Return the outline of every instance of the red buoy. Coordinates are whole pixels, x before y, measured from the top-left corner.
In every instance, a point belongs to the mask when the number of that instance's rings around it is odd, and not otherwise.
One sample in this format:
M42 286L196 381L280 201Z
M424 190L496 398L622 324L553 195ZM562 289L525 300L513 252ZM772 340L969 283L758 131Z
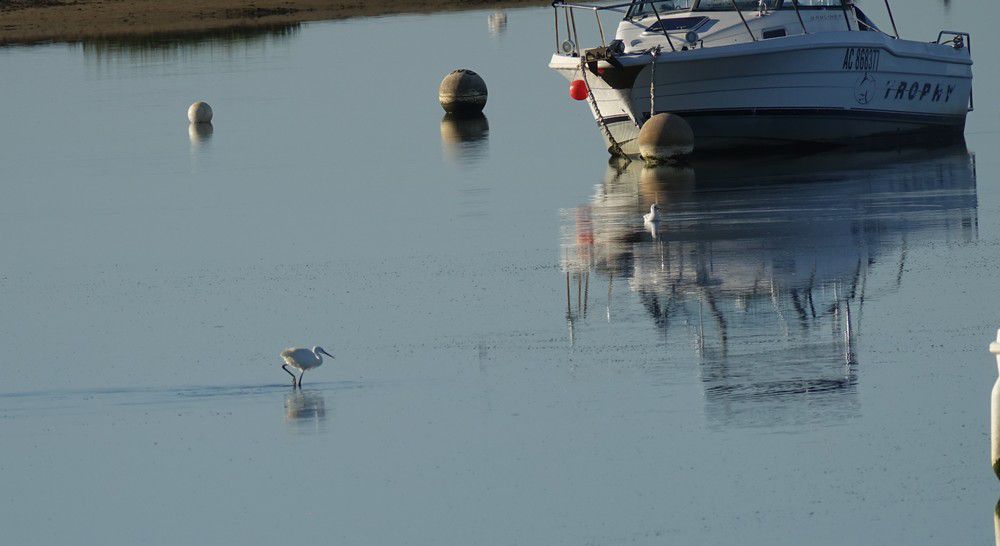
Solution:
M579 101L586 100L588 96L588 92L586 84L583 80L573 80L570 86L569 91L570 97Z

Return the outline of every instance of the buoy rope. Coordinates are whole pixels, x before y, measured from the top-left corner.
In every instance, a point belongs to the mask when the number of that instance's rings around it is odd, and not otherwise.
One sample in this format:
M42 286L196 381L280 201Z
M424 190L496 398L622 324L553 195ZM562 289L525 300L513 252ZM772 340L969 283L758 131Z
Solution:
M597 123L601 128L611 144L609 151L616 156L623 157L627 160L629 160L628 156L624 153L621 147L608 128L604 118L600 111L588 80L585 56L581 56L580 67L583 81L587 90L588 98L589 102L595 113L597 119Z
M651 63L650 86L650 119L655 113L655 68L657 60L661 50L661 46L649 50L652 58Z

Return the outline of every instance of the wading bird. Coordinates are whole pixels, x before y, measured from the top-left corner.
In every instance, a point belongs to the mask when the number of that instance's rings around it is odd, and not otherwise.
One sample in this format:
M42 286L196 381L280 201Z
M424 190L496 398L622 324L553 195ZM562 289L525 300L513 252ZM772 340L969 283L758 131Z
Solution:
M290 348L283 351L280 354L285 363L281 366L293 379L293 387L301 387L302 381L305 371L318 367L322 364L323 360L321 355L326 355L331 358L335 358L318 345L312 349L302 348ZM289 366L301 371L297 379L293 372L289 370Z
M650 208L650 212L644 215L643 219L645 223L656 223L660 221L660 210L658 204L653 204Z

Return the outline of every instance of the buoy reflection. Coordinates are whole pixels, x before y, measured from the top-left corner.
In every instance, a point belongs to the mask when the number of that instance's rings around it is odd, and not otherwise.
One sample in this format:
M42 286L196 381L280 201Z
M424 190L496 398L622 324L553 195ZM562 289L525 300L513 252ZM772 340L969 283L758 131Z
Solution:
M1000 498L997 502L994 509L994 517L995 539L996 546L1000 546Z
M441 121L440 129L443 151L446 158L459 163L470 163L486 157L488 150L489 123L486 116L482 114L459 116L452 114L445 114Z
M188 133L190 141L193 146L200 146L208 142L211 138L214 132L214 126L210 123L190 123Z

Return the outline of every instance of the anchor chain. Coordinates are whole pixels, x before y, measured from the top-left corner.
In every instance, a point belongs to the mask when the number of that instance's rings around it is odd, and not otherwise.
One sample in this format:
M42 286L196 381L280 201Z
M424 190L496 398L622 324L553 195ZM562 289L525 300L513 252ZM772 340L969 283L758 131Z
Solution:
M585 56L581 56L581 61L580 65L582 78L587 89L589 102L596 115L598 124L601 128L611 144L609 150L612 155L622 157L629 161L631 161L623 151L621 147L608 128L603 116L600 111L595 97L591 89L587 75L587 70Z

